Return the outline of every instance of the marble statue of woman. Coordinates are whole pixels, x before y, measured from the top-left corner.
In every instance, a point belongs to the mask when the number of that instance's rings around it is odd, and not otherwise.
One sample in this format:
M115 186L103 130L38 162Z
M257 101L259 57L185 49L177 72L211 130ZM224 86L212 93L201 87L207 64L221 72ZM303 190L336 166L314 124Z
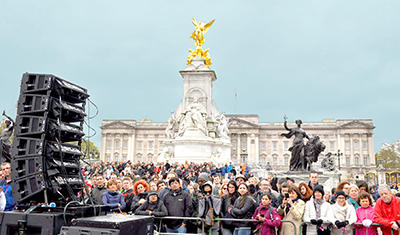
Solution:
M185 112L182 116L179 128L178 136L183 136L184 132L189 128L193 128L198 129L204 133L206 136L207 134L206 121L207 112L202 104L200 103L199 102L197 97L196 96L191 104L190 104Z

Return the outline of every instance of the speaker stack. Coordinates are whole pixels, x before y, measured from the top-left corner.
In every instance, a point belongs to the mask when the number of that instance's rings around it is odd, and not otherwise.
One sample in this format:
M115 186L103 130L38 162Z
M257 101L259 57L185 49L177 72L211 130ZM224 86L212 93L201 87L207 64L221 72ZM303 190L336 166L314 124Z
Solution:
M17 108L17 116L15 122L15 134L12 147L11 176L13 181L12 186L14 198L17 204L27 204L32 205L42 203L48 204L54 201L58 207L65 205L68 201L77 200L78 191L82 191L84 182L80 170L80 157L83 155L79 146L70 142L76 142L80 143L84 134L83 129L86 100L89 96L87 90L53 75L24 73L21 82L20 95Z

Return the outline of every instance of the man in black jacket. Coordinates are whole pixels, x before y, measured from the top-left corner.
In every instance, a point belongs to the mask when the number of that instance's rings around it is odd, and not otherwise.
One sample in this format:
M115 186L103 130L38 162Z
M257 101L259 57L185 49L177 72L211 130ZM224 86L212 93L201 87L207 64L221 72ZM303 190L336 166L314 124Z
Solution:
M184 191L180 187L180 182L179 178L175 177L169 180L169 190L163 198L162 200L168 211L168 216L191 217L193 212L193 208L191 199L188 193ZM187 229L186 230L186 225L187 221L182 219L173 219L169 220L166 220L166 233L186 233Z

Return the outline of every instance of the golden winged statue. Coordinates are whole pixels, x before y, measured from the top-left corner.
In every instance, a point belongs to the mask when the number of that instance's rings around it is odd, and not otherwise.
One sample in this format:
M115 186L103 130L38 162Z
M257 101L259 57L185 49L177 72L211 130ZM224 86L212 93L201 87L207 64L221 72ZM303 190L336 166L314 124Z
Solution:
M195 29L190 38L191 38L196 41L195 42L196 49L195 50L189 49L190 54L189 54L188 58L187 65L191 64L191 60L197 56L198 55L202 57L205 61L205 65L208 66L212 64L209 53L209 49L203 50L201 46L205 43L204 35L209 29L213 23L214 23L215 19L206 24L203 22L198 22L193 18L192 17L192 21L195 27Z

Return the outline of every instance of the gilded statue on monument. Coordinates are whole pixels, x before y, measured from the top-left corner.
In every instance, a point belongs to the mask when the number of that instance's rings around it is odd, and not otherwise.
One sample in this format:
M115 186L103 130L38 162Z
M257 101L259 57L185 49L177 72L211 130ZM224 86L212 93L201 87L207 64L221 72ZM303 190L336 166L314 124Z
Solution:
M190 38L192 38L195 42L196 49L195 50L189 49L190 54L189 54L187 62L187 66L191 64L191 60L197 56L198 55L202 57L205 61L205 65L208 66L212 64L211 59L209 53L209 48L203 51L202 47L201 47L204 42L205 42L204 35L209 29L215 20L215 19L208 23L207 24L203 22L198 22L193 18L192 17L192 21L195 27L195 29Z

